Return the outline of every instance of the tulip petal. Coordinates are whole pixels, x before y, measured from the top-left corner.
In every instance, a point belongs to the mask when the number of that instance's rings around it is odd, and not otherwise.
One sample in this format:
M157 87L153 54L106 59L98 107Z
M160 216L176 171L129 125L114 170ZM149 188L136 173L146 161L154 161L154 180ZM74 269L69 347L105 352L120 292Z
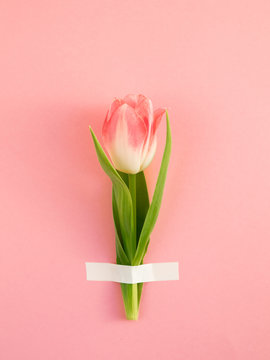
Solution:
M133 108L126 104L124 104L118 107L109 121L107 126L103 129L103 137L106 148L116 168L121 171L128 173L136 173L140 170L141 156L144 142L147 135L147 130L144 123L136 114Z
M149 147L150 138L151 134L151 130L153 121L153 108L152 101L144 96L145 95L138 95L138 101L136 106L135 109L136 114L142 119L146 127L147 131L147 136L144 143L141 160L141 164L143 163L147 155L147 154Z
M153 125L152 130L153 128L153 134L155 134L158 127L161 121L163 115L165 114L166 110L165 108L160 108L154 111L154 118Z
M154 111L154 118L151 130L147 152L144 159L143 159L141 167L141 170L144 170L151 162L155 154L157 145L156 132L159 125L161 121L162 117L165 113L166 109L161 108Z
M133 108L135 108L138 101L138 95L133 94L129 94L127 95L123 98L123 102L126 103Z
M138 101L135 108L136 113L139 115L144 122L148 130L150 128L153 121L153 108L152 101L144 96L145 95L138 95Z
M109 120L112 116L116 109L119 107L123 104L123 100L116 98L115 98L111 105L110 106L110 107L107 114L106 119L107 120Z
M115 98L113 102L111 104L106 116L103 126L102 131L103 135L106 134L110 136L111 131L109 131L109 129L112 130L112 126L113 127L110 123L110 118L111 120L112 116L115 112L123 103L123 102L121 99Z
M141 165L140 171L144 170L151 162L155 154L157 145L157 142L156 135L152 140L149 148L145 158L142 164Z
M149 144L149 148L151 148L152 144L154 141L156 134L157 129L160 124L162 117L165 114L166 110L166 109L161 108L154 111L154 117L153 126L152 124L150 139Z

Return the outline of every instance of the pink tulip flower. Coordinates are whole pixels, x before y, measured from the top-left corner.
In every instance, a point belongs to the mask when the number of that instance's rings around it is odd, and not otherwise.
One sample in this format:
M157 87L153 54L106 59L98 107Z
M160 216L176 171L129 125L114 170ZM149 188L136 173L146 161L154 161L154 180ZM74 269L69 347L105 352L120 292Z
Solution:
M153 158L155 153L157 144L156 133L158 127L165 110L161 108L153 111L152 101L148 98L142 95L135 95L131 94L121 99L116 99L112 102L103 125L102 133L104 144L116 169L129 174L135 174L143 170L149 165Z

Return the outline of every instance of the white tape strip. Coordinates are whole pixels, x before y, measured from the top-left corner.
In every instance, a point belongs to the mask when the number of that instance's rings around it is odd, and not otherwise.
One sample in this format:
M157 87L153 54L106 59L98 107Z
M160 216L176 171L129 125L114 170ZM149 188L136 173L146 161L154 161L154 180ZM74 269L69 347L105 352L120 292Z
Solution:
M163 263L145 264L137 266L132 266L122 265L107 263L86 263L87 280L92 281L111 281L115 282L131 284L156 281L179 280L178 262L170 262L168 263Z

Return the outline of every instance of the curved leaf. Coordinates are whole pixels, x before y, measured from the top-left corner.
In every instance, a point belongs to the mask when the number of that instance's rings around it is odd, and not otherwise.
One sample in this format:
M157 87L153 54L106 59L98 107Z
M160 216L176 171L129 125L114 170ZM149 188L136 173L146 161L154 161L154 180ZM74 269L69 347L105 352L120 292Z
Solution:
M146 216L144 224L142 229L137 247L136 253L132 261L132 265L139 265L143 258L148 244L148 240L156 222L160 208L164 189L171 150L171 133L169 121L169 116L166 110L166 118L167 128L166 143L164 151L161 165L155 189L152 201Z
M113 215L115 227L115 240L116 252L117 264L126 265L130 265L130 261L128 258L124 249L124 244L122 239L121 234L119 219L117 208L116 200L115 197L114 188L113 186L112 193Z
M119 222L119 226L121 233L122 238L126 245L126 249L127 255L131 262L136 250L136 245L133 240L132 242L134 229L133 221L133 217L132 202L129 190L125 183L120 176L107 157L105 153L91 128L90 129L99 161L102 167L105 172L110 178L113 184L114 190L115 200Z
M139 239L139 238L149 207L149 199L146 181L145 178L144 172L140 172L136 174L136 204L137 226L137 244Z

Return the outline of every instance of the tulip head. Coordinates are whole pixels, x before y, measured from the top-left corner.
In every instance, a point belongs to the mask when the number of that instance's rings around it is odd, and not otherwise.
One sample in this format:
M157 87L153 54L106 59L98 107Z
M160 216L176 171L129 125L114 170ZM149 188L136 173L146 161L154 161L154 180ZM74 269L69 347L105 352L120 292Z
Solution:
M143 170L149 165L153 158L155 153L157 144L156 131L160 123L162 117L166 109L158 109L154 111L151 100L143 95L128 95L122 99L116 99L112 102L103 125L102 134L105 147L116 169L126 173L135 174Z

